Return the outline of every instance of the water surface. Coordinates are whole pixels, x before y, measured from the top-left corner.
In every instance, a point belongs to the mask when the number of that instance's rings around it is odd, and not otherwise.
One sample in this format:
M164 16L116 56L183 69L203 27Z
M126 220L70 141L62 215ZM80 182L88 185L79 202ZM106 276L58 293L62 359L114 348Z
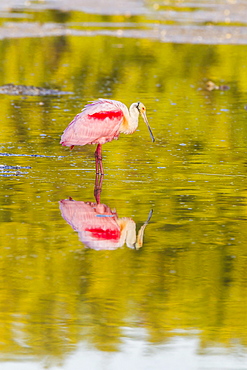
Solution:
M0 41L0 84L11 83L40 86L75 92L71 96L45 97L28 97L1 95L0 178L0 290L0 323L1 369L32 369L45 367L70 369L91 363L91 368L147 368L155 363L155 368L179 369L246 368L246 229L246 146L247 138L246 119L247 111L246 48L239 45L201 45L164 43L146 38L131 38L100 35L79 37L73 35L56 37L5 39ZM152 208L153 215L145 230L143 247L138 250L130 248L125 244L114 250L96 250L83 243L81 236L62 216L58 202L71 198L79 202L94 202L94 146L76 147L71 151L59 145L60 135L71 120L87 102L99 97L120 100L129 106L133 101L141 101L147 106L147 113L156 141L152 143L144 123L140 121L139 129L135 133L103 146L105 175L101 200L118 219L132 219L139 231ZM227 85L230 89L208 91L205 84L209 79L218 85Z

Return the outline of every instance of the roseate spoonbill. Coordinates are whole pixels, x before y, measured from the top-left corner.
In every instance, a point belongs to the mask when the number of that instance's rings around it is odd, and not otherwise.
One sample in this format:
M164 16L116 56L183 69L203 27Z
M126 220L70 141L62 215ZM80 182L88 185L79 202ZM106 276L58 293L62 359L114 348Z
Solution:
M75 116L75 117L62 134L60 144L66 146L70 146L71 150L75 145L98 144L95 153L96 169L96 173L104 175L102 160L102 144L118 138L120 133L131 134L138 128L138 118L140 113L148 128L153 143L155 140L148 122L146 114L146 108L141 102L133 103L128 110L124 104L118 101L105 99L99 99L85 106L81 113Z
M122 247L126 243L127 247L134 249L139 249L143 246L144 232L145 228L150 220L152 215L152 209L149 213L149 216L136 235L136 223L130 218L125 217L121 218L118 218L116 211L110 209L107 205L90 202L75 201L72 198L59 201L59 205L62 216L65 220L74 230L78 232L80 240L89 248L97 250L113 250Z

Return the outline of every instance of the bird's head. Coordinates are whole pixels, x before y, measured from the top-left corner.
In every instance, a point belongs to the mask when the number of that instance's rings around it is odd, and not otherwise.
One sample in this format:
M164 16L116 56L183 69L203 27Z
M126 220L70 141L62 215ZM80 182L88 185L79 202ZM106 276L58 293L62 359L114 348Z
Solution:
M150 126L148 122L148 120L146 114L146 107L140 102L136 103L134 103L136 108L141 115L148 128L152 142L156 141L155 140Z

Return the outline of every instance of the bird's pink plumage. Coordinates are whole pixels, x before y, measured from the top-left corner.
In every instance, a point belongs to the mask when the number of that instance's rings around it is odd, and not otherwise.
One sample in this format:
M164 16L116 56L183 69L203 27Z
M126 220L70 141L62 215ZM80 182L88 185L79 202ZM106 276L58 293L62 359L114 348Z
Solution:
M120 238L121 234L119 229L105 229L98 227L94 227L92 228L85 228L85 231L87 231L91 233L91 237L94 238L98 240L117 240L117 242Z
M112 119L122 119L123 115L123 112L120 110L116 110L114 111L103 111L97 112L93 114L88 114L88 118L91 119L93 119L103 121L107 118Z
M124 104L111 100L99 100L90 104L86 105L82 112L76 116L65 130L61 138L61 144L65 146L69 146L91 144L103 144L119 137L119 130L124 118L124 113L127 109Z
M118 218L116 212L110 209L107 205L90 202L67 200L61 200L59 204L62 216L71 226L74 230L78 232L81 241L90 248L97 249L116 249L123 245L123 242L121 238L121 229L117 222Z

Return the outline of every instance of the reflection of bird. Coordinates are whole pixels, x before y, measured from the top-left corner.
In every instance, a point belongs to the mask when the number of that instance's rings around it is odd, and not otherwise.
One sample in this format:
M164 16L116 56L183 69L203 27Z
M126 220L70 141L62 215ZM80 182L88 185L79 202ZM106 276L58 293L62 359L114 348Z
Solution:
M102 162L102 144L117 139L120 133L131 134L138 128L138 120L139 114L141 114L149 130L152 141L154 142L154 138L146 116L146 108L141 102L131 104L129 111L123 103L114 100L100 99L90 104L86 105L82 112L76 116L65 130L61 138L60 143L65 146L70 146L71 150L75 145L98 144L95 152L96 168L96 173L104 174Z
M152 212L151 210L147 220L141 227L136 237L136 224L131 218L118 218L116 211L112 210L104 204L99 204L91 202L75 201L71 199L65 200L61 200L59 204L62 216L79 235L80 240L89 248L97 250L114 250L124 245L124 242L130 248L138 249L142 247L145 228L151 218Z

